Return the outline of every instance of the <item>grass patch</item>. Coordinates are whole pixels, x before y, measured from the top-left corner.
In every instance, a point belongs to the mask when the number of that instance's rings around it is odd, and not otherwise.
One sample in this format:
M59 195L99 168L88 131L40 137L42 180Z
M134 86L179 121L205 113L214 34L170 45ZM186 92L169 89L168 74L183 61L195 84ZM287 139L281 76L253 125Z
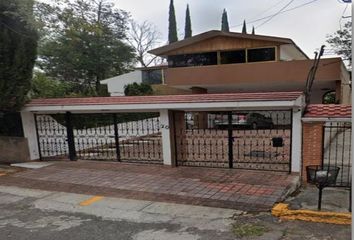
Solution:
M261 236L270 230L261 225L257 224L243 223L245 224L233 224L232 229L233 233L238 237L244 237Z

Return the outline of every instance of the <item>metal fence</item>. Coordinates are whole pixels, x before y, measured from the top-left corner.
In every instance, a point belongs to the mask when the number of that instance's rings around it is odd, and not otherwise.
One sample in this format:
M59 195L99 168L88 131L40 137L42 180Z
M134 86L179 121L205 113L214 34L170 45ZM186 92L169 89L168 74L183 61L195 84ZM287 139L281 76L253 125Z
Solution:
M180 113L175 114L176 135L176 153L177 165L231 168L235 168L289 172L291 164L291 145L292 115L292 111L247 111L235 112L186 112L181 118ZM182 117L184 120L184 124L179 124Z
M93 160L114 161L162 164L162 146L159 119L159 115L155 113L135 113L113 114L72 114L68 113L59 115L36 115L36 125L41 159L68 159Z
M352 130L350 122L329 122L324 125L323 130L323 166L331 166L340 167L339 172L335 186L340 187L351 187L351 169L352 165L351 152L351 138Z

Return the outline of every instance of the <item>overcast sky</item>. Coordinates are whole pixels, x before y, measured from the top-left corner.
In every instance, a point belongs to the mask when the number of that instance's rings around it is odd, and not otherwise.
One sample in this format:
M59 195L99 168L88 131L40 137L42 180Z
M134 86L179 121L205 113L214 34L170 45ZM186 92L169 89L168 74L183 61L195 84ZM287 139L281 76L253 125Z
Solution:
M340 26L340 20L347 4L341 3L341 0L281 0L174 0L177 20L178 33L183 37L186 4L190 5L193 33L196 34L206 31L216 29L220 29L222 11L225 7L228 13L229 23L232 31L240 32L242 27L240 26L245 18L247 22L275 14L291 2L292 2L284 11L307 3L311 3L302 7L277 15L270 21L261 26L256 27L268 19L266 19L247 25L250 32L253 24L256 28L256 34L268 35L291 38L312 58L315 50L325 43L326 35L335 32ZM116 6L129 12L134 20L140 22L147 20L155 24L162 35L163 42L167 41L169 0L112 0ZM346 16L351 15L351 6L348 6L344 14Z

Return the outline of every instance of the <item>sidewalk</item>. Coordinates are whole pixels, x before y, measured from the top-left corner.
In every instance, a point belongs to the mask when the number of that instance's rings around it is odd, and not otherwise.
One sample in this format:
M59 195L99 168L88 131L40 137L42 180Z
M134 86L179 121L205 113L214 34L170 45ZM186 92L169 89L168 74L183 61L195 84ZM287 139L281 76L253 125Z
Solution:
M343 188L335 188L324 188L322 198L322 211L337 212L343 212L341 213L349 212L349 196L350 192L349 189ZM317 211L318 197L318 189L314 186L308 185L301 188L296 196L290 197L284 202L289 204L289 208L294 210L301 209L313 210Z
M229 208L247 211L270 211L274 203L283 200L287 194L295 189L298 183L298 177L284 173L260 171L253 171L234 169L221 169L186 167L173 168L164 166L136 165L132 164L79 161L80 162L61 162L39 169L29 170L0 178L0 185L6 185L37 189L106 196L144 200L217 207Z

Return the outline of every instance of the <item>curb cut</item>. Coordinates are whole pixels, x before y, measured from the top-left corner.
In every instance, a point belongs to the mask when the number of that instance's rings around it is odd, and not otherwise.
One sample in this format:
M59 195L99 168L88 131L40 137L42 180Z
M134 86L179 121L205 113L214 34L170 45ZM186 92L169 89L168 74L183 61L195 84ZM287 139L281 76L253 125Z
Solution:
M344 225L350 225L352 216L351 213L326 212L315 211L309 210L290 210L288 204L280 203L274 206L272 210L272 215L278 217L282 219L291 220L298 220L315 222L335 224Z

